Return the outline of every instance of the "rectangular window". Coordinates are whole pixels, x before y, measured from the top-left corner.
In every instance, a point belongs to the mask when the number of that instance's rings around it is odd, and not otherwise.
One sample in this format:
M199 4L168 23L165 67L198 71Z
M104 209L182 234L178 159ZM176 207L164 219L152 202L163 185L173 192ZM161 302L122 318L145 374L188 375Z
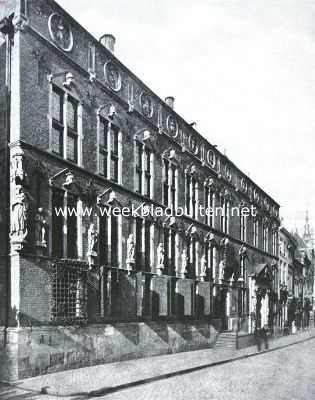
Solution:
M100 122L99 143L99 171L102 176L107 177L107 161L108 153L107 149L108 137L108 122L105 120L101 119Z
M143 223L142 219L138 218L136 220L136 246L135 250L136 256L136 268L138 271L142 270L142 263L143 265L142 258L142 229Z
M65 92L56 86L53 86L52 91L52 104L51 109L52 119L51 148L54 153L67 158L67 160L77 163L78 161L78 102L69 95L67 101L66 119L64 113ZM66 141L66 148L64 148L64 138L65 132L67 132Z
M135 173L136 177L135 188L136 192L148 197L152 196L151 190L152 174L152 160L151 162L152 153L150 149L140 142L136 142L136 152Z
M110 240L111 248L111 266L117 268L118 268L118 259L119 261L118 246L119 243L118 238L118 218L113 216L110 217L111 221L111 236Z
M108 230L108 218L105 216L101 216L99 220L99 253L100 265L104 265L107 266L108 264L108 240L107 236Z
M78 102L69 96L67 103L67 159L77 164L78 160Z
M197 204L197 183L196 179L192 176L188 174L186 176L186 186L185 190L186 202L186 214L193 218L196 218Z
M77 202L78 200L76 196L68 192L67 201L67 207L68 211L67 220L67 257L69 258L76 259L78 255L78 248L77 244L78 236L78 229L77 218L78 218L76 214L77 210Z
M256 218L253 223L253 231L254 229L253 236L253 245L256 247L260 246L259 245L259 222Z
M163 204L167 207L171 207L174 211L176 208L176 204L177 198L176 200L177 192L176 194L177 186L177 169L176 165L175 165L168 160L164 159L163 162Z
M52 151L58 155L63 156L63 143L64 125L63 118L64 120L63 113L63 106L64 92L55 86L53 86L52 97Z
M52 198L52 256L58 258L63 258L64 232L64 217L60 214L58 216L56 211L60 210L64 210L64 192L61 190L53 189Z
M214 225L214 218L213 214L214 206L214 194L210 188L206 186L205 191L205 202L206 210L208 210L205 217L205 222L208 226L213 227Z
M245 242L246 241L247 227L247 220L246 216L242 216L241 214L240 219L240 240Z
M136 168L136 192L140 193L141 195L142 191L142 155L143 147L142 143L136 142L136 164L135 162Z
M174 276L176 273L176 232L173 230L165 227L164 232L164 242L165 264L165 273L169 275Z

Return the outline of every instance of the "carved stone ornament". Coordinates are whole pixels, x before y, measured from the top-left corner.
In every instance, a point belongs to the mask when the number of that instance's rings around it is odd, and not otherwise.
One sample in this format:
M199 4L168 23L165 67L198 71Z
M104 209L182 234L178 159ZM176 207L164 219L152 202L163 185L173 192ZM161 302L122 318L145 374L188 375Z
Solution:
M64 17L54 12L49 18L48 24L49 30L50 35L55 44L64 51L69 52L73 49L73 36L72 31L69 25L66 21Z
M113 61L109 61L105 64L104 69L105 80L110 87L113 90L118 92L121 88L122 84L121 74L119 70Z
M161 275L163 274L163 271L165 267L165 254L164 245L163 243L159 243L157 250L157 259L158 263L157 266L158 274Z
M142 113L147 117L150 118L153 116L154 108L152 98L147 93L143 92L142 92L140 96L140 105Z
M189 150L195 155L197 155L199 151L199 146L197 142L196 138L194 134L191 134L189 137L188 142L189 146Z
M201 266L200 277L201 281L203 281L204 282L206 278L207 274L207 262L206 257L204 254L201 258Z
M25 242L28 235L28 220L29 202L29 198L22 185L15 185L15 192L13 198L11 212L11 230L10 235L11 239L11 243L16 251L22 250Z
M215 168L216 164L216 156L214 151L210 149L210 150L207 151L206 156L206 160L209 165L211 168Z
M173 137L177 137L178 135L179 130L178 128L178 124L174 117L171 115L170 114L167 118L166 123L168 133Z
M47 223L44 217L44 212L43 208L38 208L37 213L35 216L35 244L38 251L41 254L43 250L47 248Z
M132 234L130 234L127 240L127 264L132 265L135 263L135 244L134 235Z

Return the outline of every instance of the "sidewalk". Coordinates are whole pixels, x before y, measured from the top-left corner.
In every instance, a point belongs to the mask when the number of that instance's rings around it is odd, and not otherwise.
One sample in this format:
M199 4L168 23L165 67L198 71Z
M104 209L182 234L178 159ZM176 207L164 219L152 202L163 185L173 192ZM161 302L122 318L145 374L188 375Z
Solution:
M196 351L125 361L60 372L28 379L17 382L13 386L26 391L30 391L34 393L46 393L53 396L68 397L87 397L110 393L130 387L187 373L232 361L254 356L258 354L256 345L239 350L229 349L205 349ZM260 354L301 342L315 338L315 329L312 329L293 335L271 339L269 342L269 350L260 352Z

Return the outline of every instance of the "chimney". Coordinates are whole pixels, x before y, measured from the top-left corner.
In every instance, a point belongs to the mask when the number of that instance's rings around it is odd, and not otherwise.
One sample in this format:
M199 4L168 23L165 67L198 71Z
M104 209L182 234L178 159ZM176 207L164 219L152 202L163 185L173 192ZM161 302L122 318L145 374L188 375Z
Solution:
M99 40L102 45L106 48L112 53L114 54L115 49L115 45L116 39L112 34L104 34Z
M174 106L175 98L171 96L169 96L165 98L165 102L170 108L174 109Z

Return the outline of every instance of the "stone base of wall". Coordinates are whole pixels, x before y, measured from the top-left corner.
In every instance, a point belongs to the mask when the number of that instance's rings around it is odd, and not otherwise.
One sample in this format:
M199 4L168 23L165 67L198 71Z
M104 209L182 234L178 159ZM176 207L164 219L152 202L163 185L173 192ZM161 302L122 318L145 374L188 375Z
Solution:
M7 346L0 348L0 381L14 381L38 375L69 369L130 359L194 350L211 347L215 341L217 331L210 323L202 322L133 322L96 325L92 325L84 327L59 327L11 328L7 330Z

